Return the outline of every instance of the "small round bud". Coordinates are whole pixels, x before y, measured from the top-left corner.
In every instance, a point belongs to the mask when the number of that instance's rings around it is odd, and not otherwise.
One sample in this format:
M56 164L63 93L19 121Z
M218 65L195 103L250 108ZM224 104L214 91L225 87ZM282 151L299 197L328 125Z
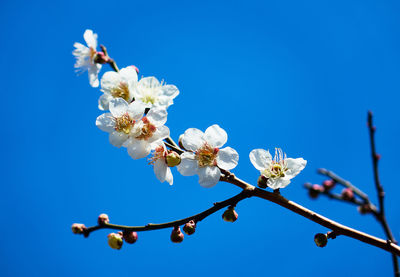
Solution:
M223 213L222 217L224 221L229 222L234 222L238 219L238 215L233 206L231 206Z
M132 244L136 242L138 238L137 232L131 231L124 231L123 234L123 238L127 243Z
M353 191L349 188L344 188L341 193L343 199L346 200L352 200L354 198L354 194Z
M113 249L120 250L123 244L123 240L121 234L117 233L110 233L108 236L108 243L111 248Z
M257 181L258 188L259 187L263 189L267 188L267 183L268 177L267 179L264 175L260 175Z
M325 247L327 245L328 239L326 234L318 233L314 236L314 241L318 247Z
M309 194L310 198L315 199L319 196L320 193L324 192L324 187L321 186L317 184L312 185L309 189Z
M191 220L185 224L183 228L183 231L188 235L192 235L194 232L195 234L196 224L193 220Z
M98 218L98 224L100 225L109 223L109 218L107 214L100 214Z
M110 62L110 58L104 54L105 53L100 51L96 53L94 57L94 62L100 64L105 64L109 62Z
M84 224L74 223L71 227L73 233L76 234L83 234L86 229L87 229L85 225Z
M182 242L184 238L184 235L181 231L179 226L176 227L175 226L173 230L172 230L170 238L172 242L176 243L180 243Z
M335 187L336 183L333 179L329 179L329 180L322 181L324 182L322 184L325 190L330 190Z
M381 155L380 154L376 154L375 157L378 161L379 160L381 159Z
M167 155L166 156L166 162L169 167L173 167L179 165L181 162L181 158L179 154L174 151L169 151Z
M367 214L372 212L371 206L368 204L364 204L362 205L357 207L359 213L363 215Z

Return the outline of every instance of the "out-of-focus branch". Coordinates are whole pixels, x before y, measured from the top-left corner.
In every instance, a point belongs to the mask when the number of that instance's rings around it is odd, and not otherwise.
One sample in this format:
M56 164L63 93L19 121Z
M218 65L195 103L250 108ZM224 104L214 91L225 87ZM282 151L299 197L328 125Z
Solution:
M107 59L107 62L111 67L114 71L119 72L119 69L115 61L110 57L109 57L106 47L104 45L100 45L100 47L102 51Z

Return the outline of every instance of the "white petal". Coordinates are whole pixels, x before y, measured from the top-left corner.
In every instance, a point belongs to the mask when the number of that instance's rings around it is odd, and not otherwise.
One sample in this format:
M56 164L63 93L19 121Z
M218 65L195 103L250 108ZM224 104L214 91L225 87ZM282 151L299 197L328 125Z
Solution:
M221 168L226 170L230 170L236 167L238 163L239 157L238 153L234 149L230 147L225 147L227 148L220 149L217 156L217 165Z
M216 124L207 128L205 132L204 138L211 146L219 148L223 146L226 143L227 139L227 133L223 129L219 127L220 126Z
M205 142L203 138L204 133L198 129L194 128L188 128L182 136L182 140L183 147L187 150L195 151L201 147L202 147Z
M120 85L121 79L121 77L117 72L109 71L105 73L104 74L101 79L101 89L102 91L107 93L111 93L111 90Z
M285 188L289 183L290 185L290 179L286 178L271 179L270 177L267 182L268 187L269 187L275 190L276 189Z
M151 145L147 142L143 140L130 139L128 143L123 145L127 147L128 153L133 159L139 159L145 157L150 153L151 149Z
M198 172L200 185L204 187L209 188L214 186L219 182L221 173L219 168L215 166L207 166L205 167L199 168Z
M128 107L127 111L131 117L131 118L135 120L139 120L143 115L145 110L145 106L140 102L139 101L135 101L131 103L130 103Z
M109 109L109 102L114 98L109 94L105 94L101 95L98 101L98 107L99 109L104 111Z
M98 74L100 70L102 65L100 64L95 64L91 66L88 69L89 78L89 82L92 87L98 87L99 85Z
M168 167L164 159L158 159L154 164L154 165L153 169L155 174L157 178L160 182L164 182L166 179L167 171Z
M172 99L176 97L179 93L179 91L176 86L172 85L166 85L162 87L162 94L169 97L169 98L173 98Z
M96 122L96 126L103 131L111 133L112 132L115 130L115 123L114 118L111 113L106 113L97 117Z
M165 108L152 108L148 113L146 116L152 124L154 124L156 127L161 126L165 124L167 120L167 116L168 114Z
M272 161L272 157L268 150L261 149L255 149L251 151L249 155L251 162L255 168L259 170L263 170L269 167L269 166Z
M173 185L173 176L170 168L168 167L167 169L166 178L165 180L171 185Z
M187 152L185 152L181 154L181 162L177 167L178 171L184 176L191 176L197 174L198 167L198 163L193 153Z
M128 83L132 81L137 82L138 80L138 76L136 71L134 67L130 66L129 66L125 68L122 68L119 72L120 75L123 80L124 81Z
M307 163L307 161L302 158L300 158L294 159L290 158L285 159L285 160L287 164L287 169L288 169L285 173L286 176L290 179L294 177L300 173L305 167Z
M120 98L114 98L110 101L109 106L110 111L114 117L119 117L126 113L128 109L128 104L124 99Z
M84 33L83 37L88 46L94 48L92 49L96 49L97 47L97 34L93 33L93 31L89 29L87 29Z
M127 140L129 136L126 134L122 132L119 132L115 131L111 133L110 132L109 140L111 144L117 147L121 147L126 140Z
M163 126L157 127L155 132L153 133L152 137L149 138L148 141L150 143L163 139L169 136L170 135L170 131L168 127L164 125Z
M139 85L137 86L148 88L155 88L160 87L161 84L160 83L155 77L144 77L146 78L142 78L139 82Z

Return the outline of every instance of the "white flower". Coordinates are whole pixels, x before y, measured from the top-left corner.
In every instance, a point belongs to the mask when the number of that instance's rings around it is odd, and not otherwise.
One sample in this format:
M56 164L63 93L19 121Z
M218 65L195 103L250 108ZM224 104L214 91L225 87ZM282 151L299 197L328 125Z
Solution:
M179 94L179 90L173 85L166 85L161 82L161 83L154 77L147 77L141 79L135 89L134 94L135 100L143 102L147 108L159 107L163 107L166 109L173 104L173 99Z
M277 189L286 187L290 182L290 180L300 173L305 167L308 162L302 158L293 159L291 158L287 158L280 148L275 148L275 156L272 160L271 154L267 151L263 149L256 149L252 150L249 156L251 161L253 165L256 169L260 170L261 175L267 179L267 185L274 190Z
M96 120L96 125L102 130L110 133L109 138L111 144L117 147L121 147L125 141L129 138L134 127L137 123L135 122L143 116L145 108L142 104L136 101L130 104L127 103L124 99L120 98L116 98L111 100L109 105L110 113L106 113L99 116Z
M73 54L76 58L76 62L74 66L77 70L81 72L88 71L90 85L93 87L98 87L99 85L98 74L102 66L101 64L94 62L97 52L96 50L97 46L97 34L94 34L93 31L88 29L84 33L83 37L88 47L87 47L82 44L77 42L73 44L76 49L73 52Z
M104 93L99 99L99 110L109 110L109 102L114 98L121 98L128 102L128 103L132 102L133 96L133 90L137 84L138 78L136 69L132 66L130 66L120 70L119 72L110 71L105 73L101 79L101 89Z
M147 156L154 147L154 143L163 139L169 136L169 128L164 125L167 120L167 113L165 109L161 108L152 108L145 117L135 123L130 133L129 139L123 144L128 150L128 154L134 159L139 159ZM137 101L132 102L134 103L136 102L142 105L142 103Z
M199 175L199 184L205 187L211 187L217 184L220 178L221 172L219 168L230 170L237 166L239 157L238 153L233 149L229 147L219 149L227 142L227 133L217 125L211 125L204 133L196 128L189 128L181 137L181 141L184 148L191 152L184 152L181 156L181 162L177 167L180 173L185 176Z
M173 183L173 175L172 175L170 167L168 167L166 160L166 155L168 154L168 150L166 149L165 144L161 141L154 143L153 148L154 146L154 149L153 156L149 159L151 164L153 165L153 169L156 176L159 181L162 182L167 181L171 186Z

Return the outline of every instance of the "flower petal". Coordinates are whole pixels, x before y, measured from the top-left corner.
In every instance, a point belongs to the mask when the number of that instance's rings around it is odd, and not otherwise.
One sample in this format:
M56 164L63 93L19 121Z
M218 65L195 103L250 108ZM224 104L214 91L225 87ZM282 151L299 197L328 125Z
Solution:
M179 94L179 91L176 86L172 85L164 85L162 88L162 94L169 97L173 99L174 98Z
M157 127L155 132L153 134L148 140L149 143L153 143L154 142L165 138L169 136L170 135L170 131L168 127L164 125L163 126Z
M198 167L198 163L196 159L194 154L189 152L185 152L181 154L181 162L177 167L178 171L184 176L191 176L197 174Z
M227 139L227 133L223 129L219 127L220 126L216 124L207 128L205 132L204 138L211 146L219 148L223 146L226 143Z
M204 133L198 129L194 128L188 128L182 136L181 143L182 141L183 147L187 150L195 151L198 149L203 146L204 142L205 142L203 138Z
M269 187L275 190L276 189L285 188L289 183L290 185L290 179L288 178L279 178L275 179L271 178L267 181L268 188Z
M115 131L110 133L109 140L112 145L117 147L121 147L126 140L127 140L129 136L126 134L122 132L119 132Z
M139 120L143 115L145 110L145 106L140 102L138 101L134 101L128 105L128 107L127 111L131 118L135 120Z
M137 82L138 80L138 76L136 70L133 66L129 66L125 68L122 68L119 72L120 77L126 82L128 83L132 81Z
M148 113L146 116L149 120L152 123L157 127L165 124L167 120L167 116L168 114L165 108L159 107L161 108L152 108Z
M160 87L161 84L160 83L155 77L144 77L146 78L142 78L139 82L138 87L142 88L155 88Z
M92 87L98 87L99 85L98 74L102 66L101 64L92 64L88 69L89 78L89 82Z
M96 49L97 47L97 34L93 33L93 31L89 29L87 29L84 33L83 37L88 46L94 48L92 49Z
M236 167L238 163L239 157L238 153L234 149L230 147L226 147L226 148L221 149L218 151L217 160L217 165L221 168L226 170L230 170Z
M158 159L154 164L154 165L153 169L155 174L157 178L160 182L164 182L166 179L167 171L168 167L164 159Z
M98 103L98 107L99 109L104 111L109 109L109 103L113 98L110 94L106 94L106 93L99 97Z
M204 187L209 188L214 186L219 182L221 173L219 168L215 166L207 166L205 167L199 168L198 172L200 185Z
M130 139L123 145L127 147L128 153L133 159L139 159L145 157L150 153L151 149L151 145L146 141L142 140Z
M105 113L97 117L96 122L96 126L103 131L111 133L112 132L115 130L115 123L114 118L111 113Z
M128 108L128 104L124 99L120 98L114 98L110 101L109 106L109 107L111 114L115 117L119 117L126 113Z
M118 86L119 86L121 81L121 77L117 72L109 71L105 73L104 74L101 79L101 89L102 91L110 94L112 90L113 89Z
M294 158L288 158L286 159L285 159L287 167L288 170L285 173L286 176L290 179L291 179L300 173L305 167L307 163L307 161L302 158L292 159Z
M269 166L272 161L272 157L268 150L261 149L255 149L251 151L249 155L251 162L255 168L259 170L263 170L269 167Z
M166 178L165 180L171 185L173 185L173 176L170 168L168 167L167 169Z

